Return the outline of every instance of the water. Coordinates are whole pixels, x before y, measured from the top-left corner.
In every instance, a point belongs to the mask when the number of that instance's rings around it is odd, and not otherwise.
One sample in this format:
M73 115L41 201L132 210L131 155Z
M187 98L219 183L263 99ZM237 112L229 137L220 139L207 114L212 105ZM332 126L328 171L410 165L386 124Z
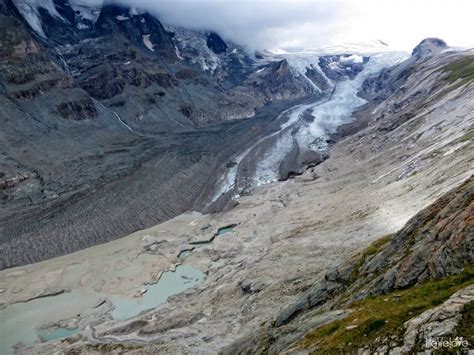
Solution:
M76 334L80 331L79 330L78 328L74 329L60 328L58 328L54 330L42 330L37 333L39 333L39 337L41 341L46 342L58 339L65 338Z
M148 286L147 291L142 298L130 299L102 294L90 289L85 288L75 289L70 292L54 296L38 298L27 302L13 304L0 311L0 355L7 355L12 353L12 347L20 342L27 346L31 346L40 341L49 341L66 337L79 333L80 329L73 329L59 328L55 330L43 330L38 328L48 323L55 323L65 319L71 319L78 315L95 317L96 312L101 313L95 307L99 298L109 298L115 308L112 312L113 319L123 320L137 315L145 310L152 309L165 302L171 296L187 290L203 280L206 275L188 263L177 267L175 272L164 272L158 283Z
M90 293L85 292L79 291L69 293L65 293L55 296L39 298L26 302L13 304L0 311L0 354L5 355L11 353L14 345L20 342L28 346L32 345L36 342L41 340L37 331L37 327L49 322L53 323L65 319L74 317L82 312L93 308L96 301L96 297L91 297ZM61 332L50 334L51 337L61 336Z
M113 318L117 320L124 320L135 316L146 310L152 309L165 302L171 296L182 292L192 287L204 279L205 275L201 271L188 264L178 266L174 272L170 271L164 273L156 284L148 286L147 291L143 296L143 299L134 300L115 296L110 298L115 308L112 312Z
M226 227L220 228L219 227L217 235L221 235L232 231L234 228L234 226L230 226Z
M120 116L120 115L111 109L102 104L100 101L93 99L94 102L102 108L104 109L113 115L118 121L118 122L128 130L131 132L136 133Z

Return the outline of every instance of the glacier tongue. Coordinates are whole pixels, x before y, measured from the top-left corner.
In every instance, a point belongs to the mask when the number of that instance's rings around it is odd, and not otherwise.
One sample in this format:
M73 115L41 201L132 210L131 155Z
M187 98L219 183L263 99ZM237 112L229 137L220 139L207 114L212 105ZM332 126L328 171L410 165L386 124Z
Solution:
M336 129L341 125L351 121L352 112L358 107L364 104L365 100L357 96L357 94L365 79L369 76L376 73L385 67L394 65L407 58L407 54L403 52L388 52L371 56L369 61L365 66L362 72L357 75L353 80L346 80L337 85L329 101L315 107L312 111L313 121L308 128L308 139L313 141L316 139L328 134L335 133Z
M364 104L365 100L356 95L367 77L378 72L383 68L394 65L407 58L407 52L387 52L373 55L362 71L352 80L347 80L334 84L334 89L330 97L322 101L317 101L311 104L299 105L293 108L289 112L287 121L281 125L281 130L273 136L281 132L277 141L257 165L253 181L256 186L277 180L280 174L279 169L281 163L297 143L300 151L311 150L325 152L328 147L327 138L330 134L335 133L338 127L352 120L352 112L358 107ZM304 68L304 63L317 62L318 57L311 57L305 61L304 57L300 57L300 68ZM302 118L305 111L310 111L313 118L312 122L308 123ZM289 133L291 128L297 132L291 137ZM358 61L357 56L353 56L349 60Z
M223 195L232 191L234 197L247 189L276 181L281 177L280 166L295 149L300 152L311 151L326 155L328 146L327 139L340 125L351 122L353 110L367 102L356 95L366 78L384 68L397 64L408 57L408 53L402 52L385 52L372 55L361 71L353 79L347 78L337 81L329 80L319 65L319 57L310 52L297 54L292 53L272 55L272 59L287 59L291 66L302 75L308 66L324 75L330 85L329 89L333 92L322 99L320 95L312 102L296 105L282 112L276 119L286 118L277 131L263 137L232 160L234 164L217 182L217 190L211 201L215 202ZM356 55L346 55L342 61L360 63L363 57ZM241 166L254 164L254 171L248 177ZM306 113L310 113L313 118L309 122Z

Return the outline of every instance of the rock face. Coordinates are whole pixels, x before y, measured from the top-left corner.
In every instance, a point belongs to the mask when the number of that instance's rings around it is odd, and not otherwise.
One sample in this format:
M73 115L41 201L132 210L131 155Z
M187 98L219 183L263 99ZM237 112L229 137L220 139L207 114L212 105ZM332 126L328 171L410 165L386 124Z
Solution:
M368 100L383 100L387 98L396 91L403 87L410 76L413 75L416 70L416 64L420 64L438 54L447 47L446 43L439 39L429 38L424 40L417 45L412 52L412 55L408 59L396 66L382 69L378 74L365 80L361 91L359 95ZM435 88L430 89L435 91Z
M224 42L220 36L213 32L212 32L208 34L207 35L206 45L216 54L220 54L226 52L226 51L228 47L226 43Z
M393 350L395 352L411 352L415 348L416 344L425 343L425 348L429 341L434 341L440 338L452 335L461 321L463 311L466 306L474 301L474 286L469 286L452 295L449 299L442 304L434 308L424 312L418 316L408 321L405 326L406 330L403 339L403 345Z
M420 44L415 47L412 52L412 56L414 56L420 59L424 59L429 58L433 56L443 50L447 49L447 44L443 40L436 38L428 38L423 40Z
M343 80L347 78L353 79L363 68L365 63L369 62L369 57L363 57L356 55L332 55L330 56L323 56L319 58L319 63L321 68L326 76L331 79L337 81Z
M457 189L443 197L412 218L401 231L397 233L393 239L384 250L362 266L360 270L360 275L379 275L368 286L366 292L376 294L385 293L389 290L405 288L430 279L437 279L458 273L467 265L474 263L474 177L472 177Z
M470 176L462 185L445 195L410 219L404 227L392 237L389 242L355 257L334 269L330 270L295 302L281 311L271 326L262 328L256 334L248 336L225 348L224 353L229 354L247 352L260 353L267 352L272 353L303 351L298 342L309 331L332 323L348 315L353 304L369 296L384 295L397 290L405 290L429 280L436 280L460 273L464 268L473 264L474 246L474 176ZM425 340L453 335L461 321L465 307L474 301L473 286L469 286L454 294L442 304L426 311L406 322L404 335L400 338L393 336L390 346L386 346L384 351L391 349L392 353L411 352L417 346L426 346ZM318 351L317 344L311 351ZM385 307L392 307L388 301ZM353 325L348 331L358 327Z

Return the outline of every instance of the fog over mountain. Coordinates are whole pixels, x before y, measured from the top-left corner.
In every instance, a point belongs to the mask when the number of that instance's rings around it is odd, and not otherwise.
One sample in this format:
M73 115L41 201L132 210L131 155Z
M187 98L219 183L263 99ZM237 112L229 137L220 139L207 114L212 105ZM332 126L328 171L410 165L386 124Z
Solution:
M233 1L211 0L196 1L188 0L165 1L145 0L123 0L126 4L144 8L156 14L165 22L190 28L216 31L225 38L254 49L271 48L300 49L351 42L381 40L389 44L391 48L399 50L410 50L423 38L436 36L442 38L454 46L470 46L474 44L471 37L470 17L474 10L474 5L468 1L419 1L415 3L408 1L347 1L283 0ZM86 2L98 0L80 0ZM468 11L459 11L460 7Z

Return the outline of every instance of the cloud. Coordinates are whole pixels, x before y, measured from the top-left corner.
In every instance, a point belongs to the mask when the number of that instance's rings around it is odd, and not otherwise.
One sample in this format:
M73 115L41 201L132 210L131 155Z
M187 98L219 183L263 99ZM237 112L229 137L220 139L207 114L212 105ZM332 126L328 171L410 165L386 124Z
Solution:
M124 0L130 5L143 8L154 14L164 23L193 29L214 31L218 33L224 38L249 47L253 49L280 47L305 47L309 42L316 43L323 43L328 31L341 11L341 5L337 3L296 0L265 1L237 0L226 1L220 0L153 0Z
M194 29L215 31L224 38L254 49L273 48L295 49L302 48L315 48L324 45L381 40L390 44L393 49L410 50L424 38L436 36L445 39L449 44L459 46L472 46L474 42L472 38L472 15L474 11L474 2L467 0L438 1L434 0L362 1L262 0L119 0L130 5L145 9L154 14L164 23Z

